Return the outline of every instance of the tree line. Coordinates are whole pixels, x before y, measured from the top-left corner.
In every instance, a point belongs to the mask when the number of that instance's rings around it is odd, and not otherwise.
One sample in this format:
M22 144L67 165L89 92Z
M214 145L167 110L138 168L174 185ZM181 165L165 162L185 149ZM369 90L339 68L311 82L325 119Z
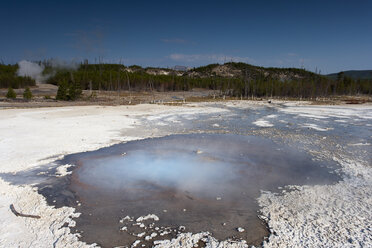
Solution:
M154 75L147 73L145 69L137 66L126 67L120 64L82 64L77 71L60 70L47 81L56 85L60 85L68 83L74 87L83 89L117 91L186 91L196 88L201 88L213 90L218 94L222 95L249 98L247 97L283 97L308 98L323 97L333 95L343 95L372 94L372 80L355 80L345 76L341 73L336 80L301 69L291 68L284 69L280 68L267 68L257 67L241 63L234 63L236 67L241 69L241 75L233 77L222 77L212 73L208 74L215 65L210 65L194 69L197 72L206 73L202 76L196 77L191 74L187 74L180 76L174 72L170 71L168 75ZM275 76L279 73L290 75L286 80Z
M10 87L14 89L23 88L30 86L34 86L35 84L35 80L30 77L26 77L20 76L17 75L18 65L6 65L0 64L0 88L8 88Z
M55 69L45 64L44 75L52 75L46 82L60 86L56 99L67 100L76 100L81 94L82 90L127 91L186 91L198 88L213 90L216 95L220 95L247 98L252 97L282 97L305 98L325 97L332 95L343 95L372 94L372 81L367 79L361 80L355 80L339 72L336 80L303 69L289 68L269 68L259 67L243 63L230 63L223 64L234 70L241 72L231 77L221 77L212 70L219 64L213 64L193 69L181 75L175 71L167 69L151 68L166 71L167 75L151 75L146 69L138 66L131 66L127 67L121 64L81 64L77 70ZM29 77L20 77L16 75L18 65L0 65L0 88L22 88L35 85L35 81Z

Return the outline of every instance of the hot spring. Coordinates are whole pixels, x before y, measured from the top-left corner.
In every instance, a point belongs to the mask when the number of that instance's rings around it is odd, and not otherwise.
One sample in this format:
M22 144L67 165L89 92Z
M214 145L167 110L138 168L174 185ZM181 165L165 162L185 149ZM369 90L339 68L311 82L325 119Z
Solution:
M313 160L311 156L305 152L283 144L279 144L263 137L226 134L186 134L135 141L104 148L97 151L68 155L59 163L76 165L68 179L68 184L65 179L58 184L39 187L39 191L46 196L49 203L73 206L82 214L76 221L77 225L73 230L81 234L81 239L89 243L97 243L105 248L122 245L131 245L135 240L142 239L142 244L151 245L153 240L174 238L179 232L189 232L196 233L208 230L218 240L233 239L245 239L248 244L259 245L269 233L264 222L257 217L259 208L256 199L262 190L278 191L278 187L289 185L320 184L330 184L340 179L330 168L330 164ZM136 224L137 217L155 214L160 220L147 220ZM154 238L146 241L144 237L153 234ZM239 227L244 228L244 232L237 232Z

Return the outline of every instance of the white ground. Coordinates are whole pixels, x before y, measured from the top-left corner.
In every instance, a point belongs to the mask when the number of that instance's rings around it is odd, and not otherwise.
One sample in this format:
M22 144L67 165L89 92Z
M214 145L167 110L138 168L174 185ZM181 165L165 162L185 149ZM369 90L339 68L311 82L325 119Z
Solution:
M138 118L143 117L153 120L159 120L160 124L167 125L179 122L179 117L191 119L197 113L225 112L208 104L193 104L186 107L174 107L158 105L148 105L105 107L92 106L30 109L12 109L0 110L0 173L12 173L51 162L67 154L97 149L124 141L156 136L156 130L143 130ZM341 165L350 178L332 186L296 187L298 190L278 196L265 191L259 199L263 215L275 235L271 235L265 246L270 247L314 247L357 246L372 247L372 220L372 179L371 164L364 164L358 161L336 156L335 158ZM44 198L30 186L12 186L0 178L0 247L87 247L88 245L78 241L77 236L69 233L69 227L61 227L65 223L74 224L70 217L74 215L74 209L65 207L56 209L47 205ZM346 121L350 118L368 119L372 118L372 105L365 105L353 107L345 106L301 106L298 102L289 104L289 108L285 109L286 113L314 118L326 118L333 116ZM206 233L198 234L185 233L174 240L156 243L160 247L178 247L181 243L186 247L192 247L202 236L210 247L246 247L243 243L218 242ZM9 210L10 203L20 212L43 216L39 219L17 217ZM257 105L255 102L227 102L226 105L242 108L250 108ZM67 168L61 168L58 175L64 175ZM268 122L276 116L268 116L264 121ZM260 119L257 124L262 124Z

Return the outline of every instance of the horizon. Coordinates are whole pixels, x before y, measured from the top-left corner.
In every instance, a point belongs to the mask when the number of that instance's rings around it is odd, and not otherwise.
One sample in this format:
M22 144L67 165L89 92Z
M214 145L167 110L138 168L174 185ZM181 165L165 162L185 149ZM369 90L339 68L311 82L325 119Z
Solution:
M125 67L139 66L143 69L152 69L150 68L158 69L162 69L173 70L177 71L176 67L183 67L183 69L190 70L211 65L223 65L231 63L242 63L257 67L261 67L267 69L271 68L282 69L298 69L308 71L317 74L325 76L342 72L365 71L372 71L372 70L347 70L330 73L324 74L318 71L312 71L305 68L291 67L283 67L261 66L256 65L238 61L231 61L220 63L212 63L193 67L189 66L180 65L180 64L172 66L160 67L162 66L142 66L135 64L130 65L126 65L121 62L110 62L106 63L102 61L99 63L98 61L94 62L84 59L80 61L74 60L68 61L52 58L48 59L38 60L21 60L16 63L7 65L16 65L21 66L19 65L25 62L28 63L32 63L36 64L41 63L45 66L49 63L51 63L51 67L56 68L72 70L77 70L78 66L82 65L87 61L89 65L97 65L101 64L112 65L121 65ZM44 68L45 67L39 67Z
M310 71L328 74L351 70L372 70L372 18L372 2L360 0L355 2L343 1L316 1L309 3L290 1L278 2L274 1L254 2L237 1L232 3L225 1L206 1L199 3L193 1L185 3L167 1L149 2L143 1L139 3L119 2L102 3L97 1L80 1L76 3L67 0L62 3L36 1L31 3L24 1L5 1L1 10L1 21L5 24L4 35L0 42L1 60L5 63L15 64L22 60L36 61L52 58L57 58L64 61L82 61L87 58L90 62L119 63L126 65L139 65L143 67L154 67L169 68L179 65L190 67L198 67L214 63L243 62L257 66L285 68L303 68Z

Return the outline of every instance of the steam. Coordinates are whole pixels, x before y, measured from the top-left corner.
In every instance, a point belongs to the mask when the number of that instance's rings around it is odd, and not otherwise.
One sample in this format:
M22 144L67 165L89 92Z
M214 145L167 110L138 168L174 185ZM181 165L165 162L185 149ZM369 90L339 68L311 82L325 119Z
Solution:
M75 61L70 62L58 59L50 59L45 62L41 63L38 63L25 60L18 62L19 70L18 68L17 75L20 76L26 76L30 77L36 81L36 83L45 83L47 79L55 75L56 69L77 70L79 66L79 63ZM44 69L45 69L45 65L49 66L53 69L52 72L47 74L43 73Z
M18 68L17 75L20 76L26 76L30 77L36 81L38 83L46 82L44 81L47 80L48 76L42 74L42 73L44 70L44 65L24 60L23 60L19 62L18 61L19 70Z

